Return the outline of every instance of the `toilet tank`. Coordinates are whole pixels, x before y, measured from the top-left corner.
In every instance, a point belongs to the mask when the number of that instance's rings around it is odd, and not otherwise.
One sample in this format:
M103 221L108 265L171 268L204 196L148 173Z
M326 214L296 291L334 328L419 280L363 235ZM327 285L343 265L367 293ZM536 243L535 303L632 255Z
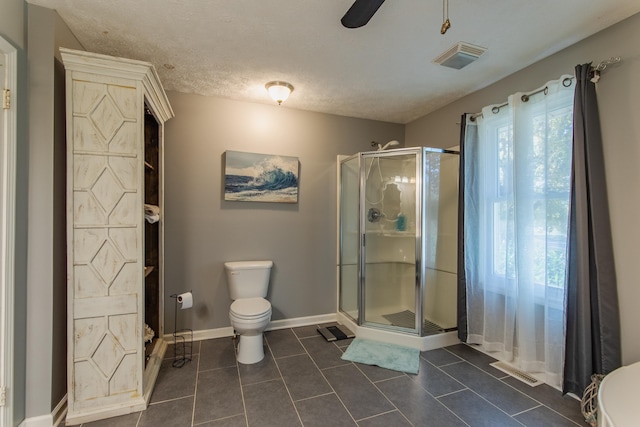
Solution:
M229 289L231 299L235 300L243 298L261 297L263 298L267 296L270 274L271 269L273 265L273 261L238 261L234 262L224 262Z

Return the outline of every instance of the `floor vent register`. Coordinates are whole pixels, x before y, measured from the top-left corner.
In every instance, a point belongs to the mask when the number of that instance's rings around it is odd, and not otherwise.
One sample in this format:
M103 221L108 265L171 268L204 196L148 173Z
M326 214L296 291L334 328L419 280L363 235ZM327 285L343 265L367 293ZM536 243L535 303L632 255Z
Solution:
M507 363L502 361L500 361L489 364L493 367L523 382L533 387L544 383L531 375L514 367Z

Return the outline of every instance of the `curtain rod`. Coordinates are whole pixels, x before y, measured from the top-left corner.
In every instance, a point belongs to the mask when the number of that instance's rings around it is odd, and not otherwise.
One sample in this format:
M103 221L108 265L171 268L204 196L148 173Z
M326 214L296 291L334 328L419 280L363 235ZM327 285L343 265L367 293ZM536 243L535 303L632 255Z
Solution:
M597 83L600 77L600 73L607 68L608 65L618 63L622 60L621 57L611 57L610 59L601 61L595 66L591 66L591 70L594 75L591 80L593 83ZM528 102L529 98L534 95L542 92L546 95L548 92L548 86L538 90L523 94L520 99L524 102ZM564 87L569 87L572 83L575 77L567 77L563 79L562 83ZM492 107L492 112L496 115L502 107L508 105L508 102ZM483 112L479 112L470 115L469 119L473 122L478 117L482 116Z
M601 61L601 62L596 65L591 67L593 71L598 71L598 72L602 71L609 65L618 63L622 61L622 57L611 57L610 59Z

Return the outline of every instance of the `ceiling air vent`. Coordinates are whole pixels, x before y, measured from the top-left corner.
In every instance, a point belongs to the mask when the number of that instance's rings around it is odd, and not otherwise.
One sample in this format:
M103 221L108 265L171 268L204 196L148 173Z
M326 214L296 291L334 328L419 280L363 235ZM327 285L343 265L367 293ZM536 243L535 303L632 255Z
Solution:
M436 63L448 67L456 69L461 69L474 61L487 50L486 48L474 45L464 42L459 42L433 61Z

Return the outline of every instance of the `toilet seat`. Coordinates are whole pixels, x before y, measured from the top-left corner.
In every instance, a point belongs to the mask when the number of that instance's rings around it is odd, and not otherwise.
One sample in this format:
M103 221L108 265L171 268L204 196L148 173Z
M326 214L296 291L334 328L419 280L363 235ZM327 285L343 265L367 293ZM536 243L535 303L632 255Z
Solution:
M268 314L270 315L271 311L271 306L270 302L263 298L259 297L253 298L244 298L236 300L230 305L230 314L238 319L249 320L261 318Z

